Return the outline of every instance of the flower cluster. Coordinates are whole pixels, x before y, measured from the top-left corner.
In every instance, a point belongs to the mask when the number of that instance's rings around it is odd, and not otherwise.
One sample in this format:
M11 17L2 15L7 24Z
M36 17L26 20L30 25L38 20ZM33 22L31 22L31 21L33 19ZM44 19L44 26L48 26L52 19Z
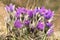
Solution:
M50 19L52 19L54 15L54 11L50 10L51 9L47 9L44 7L40 7L42 8L37 7L34 9L27 9L23 7L19 7L15 9L15 6L11 4L7 6L6 5L6 9L9 13L10 12L16 11L15 12L14 16L15 14L14 18L15 17L14 23L14 27L19 28L26 27L33 28L31 29L37 28L38 30L45 31L47 35L50 35L53 31L53 25L51 21L53 21ZM47 27L48 30L47 31L46 30ZM49 22L49 20L50 20L50 21Z

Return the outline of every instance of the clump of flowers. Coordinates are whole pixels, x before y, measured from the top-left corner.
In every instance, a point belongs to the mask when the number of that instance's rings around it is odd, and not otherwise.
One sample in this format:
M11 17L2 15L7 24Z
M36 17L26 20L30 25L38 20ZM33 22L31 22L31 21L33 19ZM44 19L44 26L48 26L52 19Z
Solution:
M38 7L37 7L34 9L27 9L23 7L20 7L16 8L15 5L11 4L5 7L5 8L9 15L9 19L7 19L7 22L10 18L10 21L6 23L9 25L7 25L9 29L7 30L10 30L11 33L12 31L11 35L13 32L14 36L18 37L20 37L17 39L21 40L23 39L18 39L21 37L24 39L25 38L29 40L30 38L30 40L35 39L33 40L44 39L45 40L46 37L51 35L53 32L53 24L51 19L53 19L54 13L55 12L49 9L44 8L46 7L40 7L42 8ZM18 32L17 33L17 31L18 31ZM18 36L16 36L16 35L17 35ZM22 36L23 36L24 37L22 37Z

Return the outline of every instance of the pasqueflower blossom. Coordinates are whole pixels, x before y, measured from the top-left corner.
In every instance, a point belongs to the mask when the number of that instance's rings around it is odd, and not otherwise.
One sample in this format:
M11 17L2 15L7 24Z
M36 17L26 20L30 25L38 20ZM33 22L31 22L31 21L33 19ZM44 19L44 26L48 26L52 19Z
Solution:
M46 35L47 33L47 36L50 36L53 32L54 31L53 28L51 28L47 31Z
M42 22L38 22L37 27L38 29L43 30L44 28L44 23Z
M33 11L31 10L27 10L27 14L30 15L28 16L32 18L33 16Z
M46 22L46 25L49 29L52 25L52 23L48 22Z
M20 17L21 12L19 8L17 9L16 10L16 14L15 15L16 17Z
M49 18L53 17L54 13L49 9L47 13L44 14L44 17L47 19L51 19Z
M40 14L40 15L44 15L46 12L47 14L47 11L49 10L45 9L45 7L42 7L38 9Z
M5 8L7 12L10 12L10 9L7 5Z
M37 8L33 9L34 16L35 15L36 15L38 11L38 8Z
M13 12L15 9L15 4L14 6L11 2L11 4L6 6L5 8L7 11L8 12Z
M18 19L14 22L14 26L17 28L21 28L23 25L19 19Z
M30 21L31 20L25 20L24 23L25 25L29 25Z
M16 17L20 17L20 14L24 13L22 14L24 14L28 11L24 8L18 7L16 10Z

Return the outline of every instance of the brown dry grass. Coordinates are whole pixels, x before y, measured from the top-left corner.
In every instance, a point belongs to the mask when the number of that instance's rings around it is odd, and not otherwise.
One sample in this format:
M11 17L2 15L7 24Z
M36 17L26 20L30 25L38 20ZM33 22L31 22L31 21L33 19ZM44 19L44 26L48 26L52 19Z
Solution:
M5 9L4 8L4 4L0 2L0 35L6 35L7 33L7 29L5 24L5 20L4 20L7 15Z

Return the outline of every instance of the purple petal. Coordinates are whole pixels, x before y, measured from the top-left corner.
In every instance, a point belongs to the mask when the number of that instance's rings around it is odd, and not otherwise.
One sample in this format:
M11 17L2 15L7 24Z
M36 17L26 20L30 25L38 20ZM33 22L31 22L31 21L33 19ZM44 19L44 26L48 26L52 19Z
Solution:
M47 13L44 14L44 16L46 19L50 19L53 15L52 11L49 9Z
M20 11L19 9L16 9L16 14L15 15L16 17L20 17L21 12Z
M28 16L32 18L33 16L33 11L31 10L27 10L27 14L30 15Z
M21 8L21 11L22 13L26 13L27 11L25 8Z
M28 11L23 7L24 8L19 7L18 6L18 10L22 13L26 13Z
M7 12L10 12L10 10L9 6L6 6L5 8Z
M15 7L15 5L12 5L12 2L10 5L6 6L6 10L9 12L13 12Z
M25 20L24 23L25 25L29 25L30 21L31 20Z
M49 36L54 32L53 28L50 28L47 32L48 37Z
M39 10L40 15L44 15L47 11L48 10L44 8L46 7L41 7Z
M45 12L45 7L41 7L40 12L42 12L40 13Z
M14 11L15 5L13 5L12 2L9 6L11 12L13 12Z
M17 28L21 28L22 26L22 22L21 24L20 20L16 20L14 24L15 27Z
M52 23L48 22L46 22L46 25L49 29L52 25Z
M38 11L38 8L35 8L33 11L33 13L35 16Z
M44 23L40 22L37 24L37 28L41 30L45 29L44 28Z
M16 10L16 17L20 17L20 14L24 13L22 14L24 14L28 11L24 8L18 7Z

